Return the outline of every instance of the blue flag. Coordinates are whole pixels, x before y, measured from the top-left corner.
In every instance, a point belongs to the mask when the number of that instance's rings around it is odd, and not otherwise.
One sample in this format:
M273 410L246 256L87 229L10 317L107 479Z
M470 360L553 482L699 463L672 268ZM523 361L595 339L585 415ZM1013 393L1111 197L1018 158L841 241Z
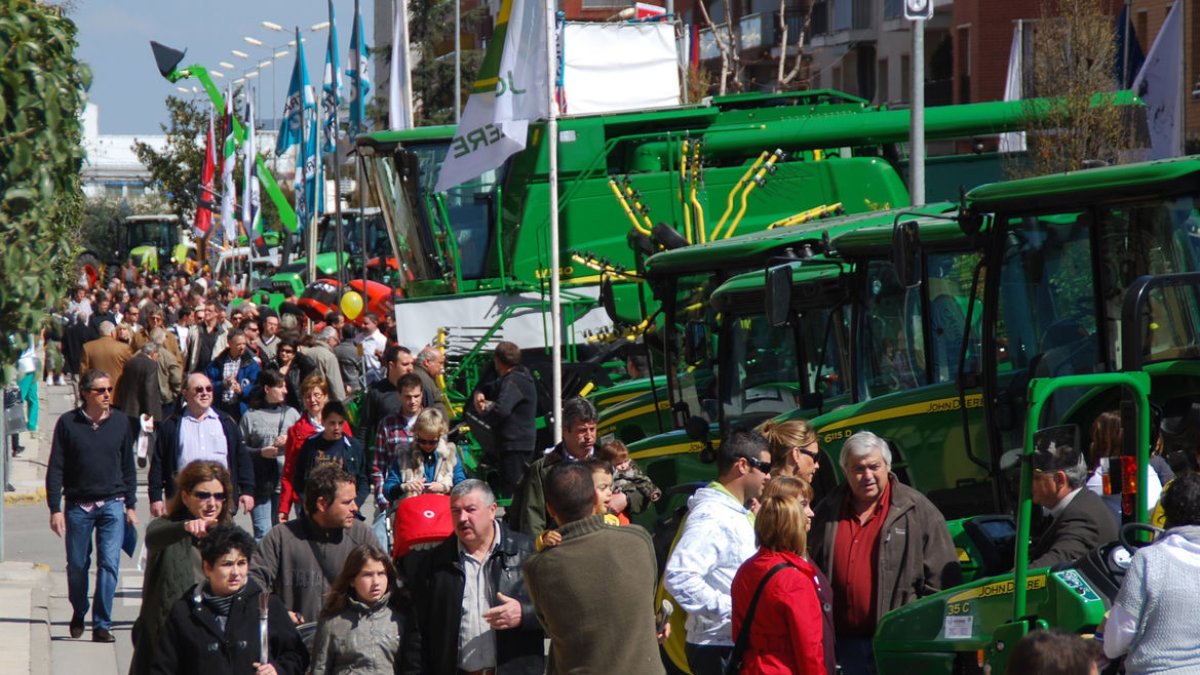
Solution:
M298 149L297 166L294 179L295 197L295 207L298 225L301 232L306 228L312 215L320 213L322 209L320 189L318 191L320 168L316 159L317 151L317 127L315 115L306 115L307 122L305 144Z
M338 55L338 42L334 9L332 0L328 0L330 31L327 45L325 67L323 83L323 113L322 117L323 141L323 151L328 153L335 150L337 131L336 127L337 113L337 108L340 103L342 94L342 75L339 64Z
M282 154L290 147L297 144L301 141L301 127L304 117L301 108L308 108L313 104L307 95L310 85L304 55L303 45L298 28L296 34L297 56L290 80L289 87L282 114L282 118L277 140L276 154ZM304 98L303 105L301 100L302 94Z
M368 51L363 36L362 21L356 0L356 10L349 50L349 63L350 69L346 71L350 79L349 130L351 136L355 136L362 132L365 125L365 100L371 89L369 74L369 66Z

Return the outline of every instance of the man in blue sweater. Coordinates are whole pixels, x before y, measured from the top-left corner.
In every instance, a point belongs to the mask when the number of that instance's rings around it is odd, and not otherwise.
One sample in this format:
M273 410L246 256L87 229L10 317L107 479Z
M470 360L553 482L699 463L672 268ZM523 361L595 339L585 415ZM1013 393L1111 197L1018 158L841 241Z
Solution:
M92 640L113 643L111 610L117 584L120 553L126 527L136 527L136 474L131 426L124 414L111 408L113 385L108 373L90 369L80 380L80 392L84 401L82 406L61 416L55 426L46 478L46 488L51 530L62 538L65 534L69 598L74 612L68 629L72 638L81 637L89 607L88 592L91 541L94 530L97 571ZM59 502L65 496L65 511Z

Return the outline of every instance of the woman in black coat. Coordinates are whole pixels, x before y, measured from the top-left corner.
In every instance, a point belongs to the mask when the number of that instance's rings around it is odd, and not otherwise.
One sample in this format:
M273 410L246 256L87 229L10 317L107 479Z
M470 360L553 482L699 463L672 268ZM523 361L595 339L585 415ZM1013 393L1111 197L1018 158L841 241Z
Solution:
M267 594L249 579L249 559L255 548L254 537L235 525L221 525L211 529L200 543L200 553L206 582L197 585L173 606L161 635L158 651L152 671L155 675L303 675L308 665L308 652L285 607L277 597ZM260 599L268 598L268 661L260 663Z

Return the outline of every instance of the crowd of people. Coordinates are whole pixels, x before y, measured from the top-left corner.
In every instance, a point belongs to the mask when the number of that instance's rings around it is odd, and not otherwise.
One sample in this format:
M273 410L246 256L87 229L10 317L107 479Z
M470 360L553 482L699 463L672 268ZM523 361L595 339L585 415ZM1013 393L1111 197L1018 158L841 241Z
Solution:
M493 440L486 462L495 475L469 475L451 432L452 410L440 381L446 358L436 347L406 348L396 343L391 318L368 314L354 323L335 313L312 322L291 302L274 311L202 286L146 281L133 290L118 278L107 290L75 289L58 330L46 331L43 381L76 383L81 404L57 420L46 481L51 530L66 540L71 638L82 637L90 609L93 641L113 642L111 611L121 550L138 524L137 499L147 498L152 519L144 528L146 560L141 612L133 630L133 673L420 673L665 672L658 645L672 633L662 602L684 613L684 653L692 673L873 673L872 636L884 613L961 582L958 558L942 515L925 496L896 479L889 443L867 430L849 436L836 459L846 480L816 503L812 485L825 457L815 430L800 419L731 432L715 450L715 480L695 491L666 560L659 560L650 535L630 520L663 496L618 440L596 438L597 410L582 397L563 402L563 441L545 451L536 447L536 387L516 345L502 341L493 351L494 378L462 399ZM1084 487L1090 470L1080 451L1060 443L1035 453L1035 498L1054 518L1032 548L1035 566L1068 561L1116 535L1109 505ZM1138 555L1141 582L1173 572L1184 554L1200 560L1190 527L1200 525L1199 481L1186 475L1162 494L1176 555ZM1160 607L1122 590L1104 649L1155 665L1163 642L1144 643L1143 622L1165 622ZM411 551L395 548L389 527L401 503L419 497L440 500L451 532ZM92 553L96 559L96 593L88 594ZM252 533L233 524L240 512L249 514ZM1039 637L1023 649L1036 655L1046 640ZM146 472L146 492L137 490L139 470ZM513 499L502 512L496 491ZM1081 537L1079 520L1095 530Z

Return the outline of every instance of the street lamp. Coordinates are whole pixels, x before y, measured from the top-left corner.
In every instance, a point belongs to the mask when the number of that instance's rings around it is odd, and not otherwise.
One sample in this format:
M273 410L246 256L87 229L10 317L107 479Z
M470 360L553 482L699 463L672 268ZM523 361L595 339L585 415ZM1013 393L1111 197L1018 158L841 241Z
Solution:
M256 38L249 36L243 36L243 40L247 43L254 46L259 47L263 46L263 42Z
M227 61L222 61L217 64L228 70L236 70L236 66L234 64Z
M263 20L260 24L265 28L277 32L285 32L284 26L270 21Z
M213 77L224 79L226 75L220 71L213 70L209 70L209 74Z
M249 54L245 52L240 50L235 49L230 51L233 55L242 59L249 59Z

